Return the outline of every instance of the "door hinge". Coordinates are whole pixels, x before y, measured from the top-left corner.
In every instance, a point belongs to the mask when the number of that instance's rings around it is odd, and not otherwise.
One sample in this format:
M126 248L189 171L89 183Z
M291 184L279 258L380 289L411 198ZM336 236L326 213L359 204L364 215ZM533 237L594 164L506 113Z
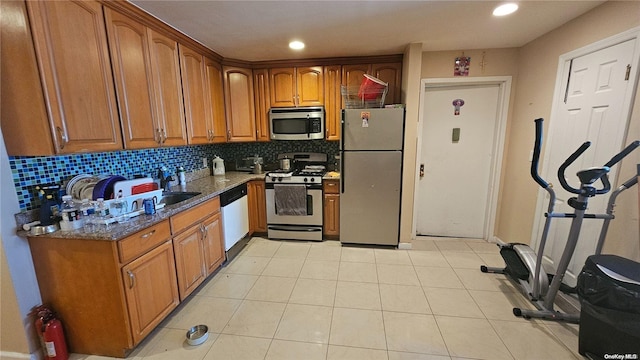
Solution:
M625 81L628 81L630 76L631 69L631 65L629 63L626 68Z

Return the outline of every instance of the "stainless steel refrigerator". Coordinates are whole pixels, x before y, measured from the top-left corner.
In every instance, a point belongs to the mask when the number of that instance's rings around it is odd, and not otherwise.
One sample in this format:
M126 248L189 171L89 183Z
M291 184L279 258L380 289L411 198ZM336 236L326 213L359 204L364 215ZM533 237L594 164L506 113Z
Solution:
M389 245L397 245L399 241L400 210L404 133L405 108L377 108L373 109L344 109L342 115L340 150L341 157L340 192L340 239L342 243Z

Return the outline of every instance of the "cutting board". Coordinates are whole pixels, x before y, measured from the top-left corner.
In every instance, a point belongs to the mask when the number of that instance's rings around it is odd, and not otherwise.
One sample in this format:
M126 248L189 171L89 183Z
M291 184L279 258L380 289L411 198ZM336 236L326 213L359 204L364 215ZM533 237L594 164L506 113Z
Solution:
M118 198L130 196L132 195L132 187L148 183L152 183L154 179L146 177L148 178L142 178L130 180L119 181L114 184L114 198Z

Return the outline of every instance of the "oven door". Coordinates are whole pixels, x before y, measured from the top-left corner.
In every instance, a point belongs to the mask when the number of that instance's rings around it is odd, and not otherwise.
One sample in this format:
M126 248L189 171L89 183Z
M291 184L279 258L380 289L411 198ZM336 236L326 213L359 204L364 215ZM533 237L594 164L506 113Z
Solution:
M307 189L306 200L307 198L307 215L281 215L277 213L275 199L275 192L273 184L266 184L266 198L267 222L270 226L271 224L288 225L305 225L322 226L323 221L322 186L320 185L306 185ZM287 185L283 185L277 184L280 186L289 186Z

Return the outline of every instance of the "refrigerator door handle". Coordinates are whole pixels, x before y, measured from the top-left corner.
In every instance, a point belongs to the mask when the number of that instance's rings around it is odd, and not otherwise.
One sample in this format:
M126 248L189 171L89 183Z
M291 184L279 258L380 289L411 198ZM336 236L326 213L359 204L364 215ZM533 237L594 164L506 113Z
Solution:
M345 175L344 171L345 165L344 152L341 152L340 159L340 167L341 165L340 172L340 177L341 193L344 193L344 183Z

